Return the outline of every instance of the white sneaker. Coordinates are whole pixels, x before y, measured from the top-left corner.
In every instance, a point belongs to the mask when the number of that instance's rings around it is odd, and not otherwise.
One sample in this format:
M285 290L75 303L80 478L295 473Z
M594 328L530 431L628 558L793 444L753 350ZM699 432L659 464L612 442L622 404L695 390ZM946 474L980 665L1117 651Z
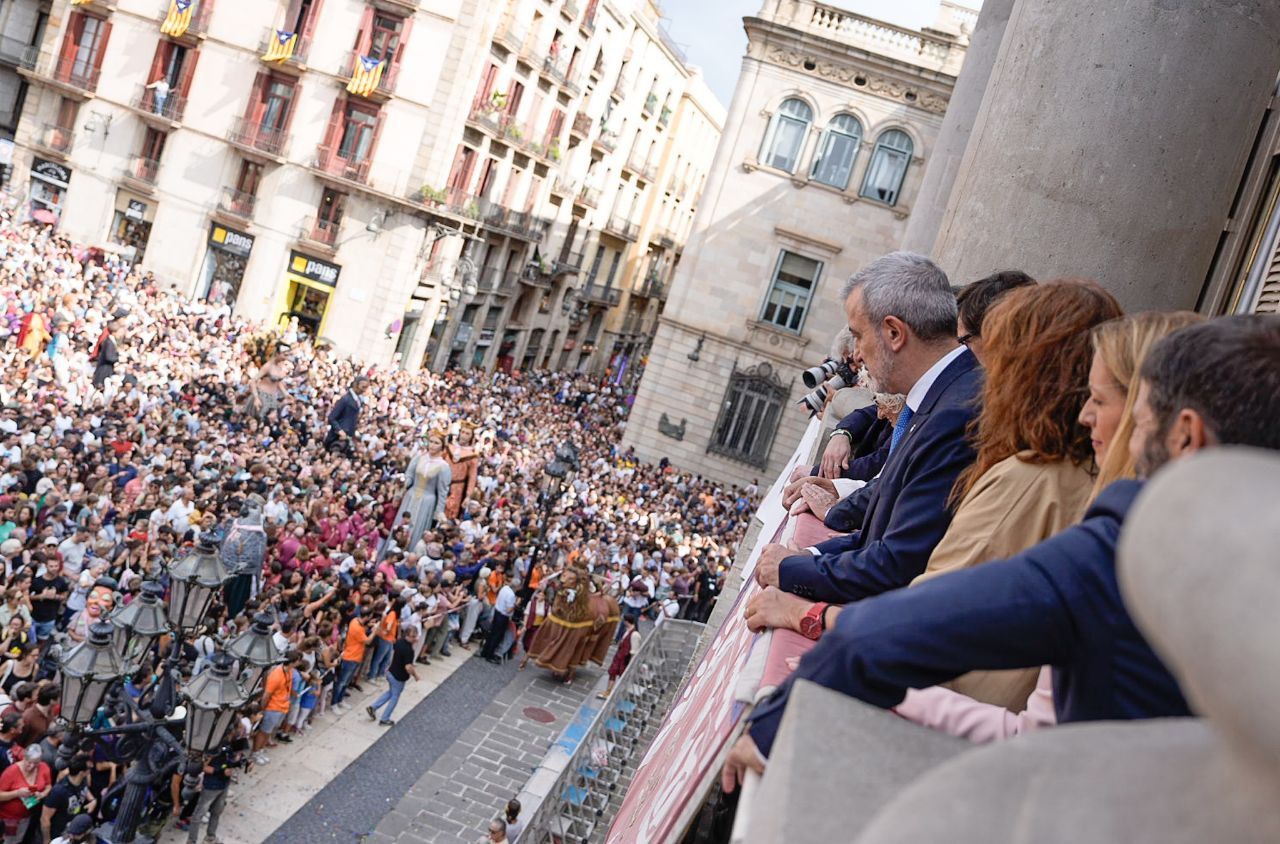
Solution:
M252 755L253 761L259 765L265 765L270 761L266 754L260 751Z

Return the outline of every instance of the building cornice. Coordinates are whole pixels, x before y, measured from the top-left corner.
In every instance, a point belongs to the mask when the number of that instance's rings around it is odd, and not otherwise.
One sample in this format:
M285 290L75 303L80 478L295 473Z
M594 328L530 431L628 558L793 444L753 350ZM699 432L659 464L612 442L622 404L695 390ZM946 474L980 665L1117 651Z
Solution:
M928 113L940 115L945 113L956 78L945 73L914 65L853 46L756 18L746 18L744 22L749 38L747 56L760 62L785 68L790 71L807 74L850 89L899 103Z

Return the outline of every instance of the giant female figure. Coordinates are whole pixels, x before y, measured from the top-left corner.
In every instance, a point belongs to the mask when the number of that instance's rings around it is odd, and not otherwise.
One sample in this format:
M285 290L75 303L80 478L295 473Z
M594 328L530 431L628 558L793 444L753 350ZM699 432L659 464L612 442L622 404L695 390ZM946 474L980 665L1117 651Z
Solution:
M397 526L405 523L407 514L410 533L408 542L412 545L443 515L450 487L451 471L444 457L445 437L443 432L434 430L428 435L426 452L417 454L411 459L406 471L406 490L394 522Z

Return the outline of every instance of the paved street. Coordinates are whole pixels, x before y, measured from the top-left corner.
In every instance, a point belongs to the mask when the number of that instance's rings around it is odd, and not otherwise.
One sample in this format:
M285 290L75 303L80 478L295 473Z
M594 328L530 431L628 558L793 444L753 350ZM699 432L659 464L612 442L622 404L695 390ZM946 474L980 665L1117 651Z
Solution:
M532 666L520 673L516 659L497 667L479 659L469 658L412 709L402 708L396 727L384 733L265 839L273 844L332 841L407 842L474 842L509 799L517 795L584 700L602 686L604 671L593 667L581 670L575 683L567 687ZM260 808L256 796L242 801L250 811Z

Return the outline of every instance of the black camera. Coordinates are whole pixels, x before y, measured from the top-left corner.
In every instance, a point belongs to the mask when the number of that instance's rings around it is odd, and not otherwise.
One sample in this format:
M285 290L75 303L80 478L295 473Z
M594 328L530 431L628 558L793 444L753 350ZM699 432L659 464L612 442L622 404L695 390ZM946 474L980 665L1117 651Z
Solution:
M856 385L856 375L847 362L843 361L828 360L820 365L805 370L802 374L802 379L806 387L813 389L825 381L833 389L837 390Z

